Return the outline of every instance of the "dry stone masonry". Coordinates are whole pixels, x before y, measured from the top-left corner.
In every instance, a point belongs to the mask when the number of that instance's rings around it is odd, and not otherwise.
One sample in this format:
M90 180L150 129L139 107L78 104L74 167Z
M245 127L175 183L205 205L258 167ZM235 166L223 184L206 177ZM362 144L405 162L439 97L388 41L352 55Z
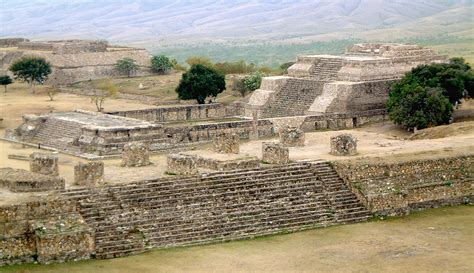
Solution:
M240 150L240 139L238 135L234 133L230 133L222 132L215 135L213 142L214 151L218 152L219 153L231 153L238 154Z
M285 127L280 129L279 134L280 142L283 146L288 147L303 147L304 145L305 139L305 135L304 131L299 128L295 127Z
M13 192L36 192L65 189L65 180L57 176L46 175L35 173L20 169L4 168L0 168L0 188L6 188Z
M131 142L126 144L125 144L123 149L122 156L122 166L131 167L137 167L150 165L151 163L149 159L149 145L145 143L139 142Z
M193 175L198 173L197 160L196 156L181 154L177 153L179 154L169 154L167 157L167 174L186 175Z
M337 136L331 137L330 142L331 151L329 152L333 155L341 156L345 156L356 155L357 153L357 139L353 136L350 134L342 134Z
M74 180L76 185L80 185L90 187L94 187L100 185L104 183L104 163L100 161L94 161L90 162L84 163L81 162L74 166Z
M267 77L263 78L260 88L252 93L248 102L245 106L244 115L250 118L256 110L261 118L287 116L293 116L323 113L338 113L384 109L388 96L390 83L399 79L412 68L422 64L446 62L448 58L436 54L433 50L416 45L396 44L354 44L343 56L319 55L308 55L298 56L297 62L288 69L288 76Z
M264 163L273 164L285 164L289 163L289 149L281 144L279 143L267 142L263 142L262 145L262 160Z
M41 153L35 152L30 155L30 171L32 172L46 175L59 176L58 161L58 157L57 155Z

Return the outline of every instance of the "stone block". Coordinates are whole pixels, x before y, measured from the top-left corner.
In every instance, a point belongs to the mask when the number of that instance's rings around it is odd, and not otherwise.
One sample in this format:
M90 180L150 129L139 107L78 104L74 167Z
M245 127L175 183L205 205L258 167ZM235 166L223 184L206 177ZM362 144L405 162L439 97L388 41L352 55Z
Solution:
M152 164L149 159L149 147L147 144L140 142L132 142L124 145L122 156L122 166L130 167L134 167L145 166Z
M169 154L167 158L167 173L171 174L182 175L193 175L198 173L197 164L197 160L196 156L191 155L177 154Z
M279 132L280 142L283 146L288 147L304 147L305 135L304 131L296 127L283 127L285 128L281 128Z
M13 192L35 192L65 189L65 180L57 176L45 175L37 173L30 172L25 170L8 168L0 168L0 187L4 187L8 188Z
M353 155L357 154L357 139L353 136L349 134L341 134L330 139L331 152L330 153L334 155L342 156Z
M36 173L38 173L46 175L59 176L58 163L58 156L56 155L51 154L39 153L35 152L30 155L30 171Z
M103 177L104 175L104 163L99 161L93 161L95 162L82 163L78 163L74 168L74 180L76 185L82 185L92 187L102 184L104 181Z
M266 163L273 164L287 164L289 161L289 149L281 144L279 143L266 142L262 143L262 161Z
M219 153L233 153L237 154L239 153L240 145L240 139L238 135L234 133L230 133L220 132L215 135L213 139L213 143L214 151L218 152Z

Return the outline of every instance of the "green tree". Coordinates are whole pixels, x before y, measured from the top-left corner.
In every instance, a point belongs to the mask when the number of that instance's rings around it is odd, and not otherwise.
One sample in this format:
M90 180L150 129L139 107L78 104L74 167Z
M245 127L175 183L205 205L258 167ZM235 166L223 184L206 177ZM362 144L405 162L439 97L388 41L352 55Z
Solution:
M288 62L281 64L279 67L279 68L282 72L283 74L287 74L288 72L288 68L292 66L292 65L296 63L294 62Z
M35 93L35 84L43 84L47 79L49 75L52 71L51 66L45 59L41 57L31 56L25 56L20 58L13 62L9 69L14 75L14 78L22 81L26 81L30 85L32 89L32 93Z
M452 104L459 102L463 97L466 91L472 94L472 87L473 73L469 64L465 63L464 59L460 58L452 58L449 63L437 64L421 65L413 69L405 75L405 77L394 87L406 85L419 85L424 87L441 88L444 94Z
M8 85L14 82L12 80L9 75L2 75L4 76L0 76L0 85L3 85L4 87L4 91L6 94L7 90L7 85Z
M151 67L153 72L158 73L164 73L171 69L173 66L169 58L163 55L156 55L158 56L153 56L151 60Z
M395 123L411 129L415 128L420 129L449 123L453 110L453 105L449 102L448 98L443 95L443 89L439 88L424 87L419 85L404 85L399 88L394 89L390 94L387 106L390 119Z
M224 76L213 69L200 64L196 64L191 67L190 70L184 73L176 90L180 99L196 99L199 104L205 103L206 98L211 97L215 97L226 89L225 78Z
M247 92L251 92L259 88L260 88L261 83L264 76L264 73L260 72L256 72L254 73L249 75L243 78L243 84ZM243 96L246 94L242 94Z
M139 67L139 66L134 59L126 57L126 58L121 59L116 62L115 67L119 73L127 75L127 77L130 77L134 72L138 71Z

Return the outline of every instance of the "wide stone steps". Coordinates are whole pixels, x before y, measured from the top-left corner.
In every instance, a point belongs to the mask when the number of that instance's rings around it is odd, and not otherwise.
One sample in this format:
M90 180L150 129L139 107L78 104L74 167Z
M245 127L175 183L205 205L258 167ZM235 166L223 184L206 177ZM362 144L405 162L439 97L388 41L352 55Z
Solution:
M198 176L164 178L132 184L108 186L99 190L85 189L76 189L62 192L66 197L78 201L81 214L87 223L95 229L96 258L109 258L143 252L151 248L199 244L218 241L238 239L280 232L284 230L291 231L313 227L364 221L370 215L327 162L301 163L279 166L214 173Z
M63 150L67 149L71 149L71 145L73 141L81 135L81 124L74 122L62 120L54 117L49 117L41 127L37 133L33 138L33 143L40 143L47 146Z

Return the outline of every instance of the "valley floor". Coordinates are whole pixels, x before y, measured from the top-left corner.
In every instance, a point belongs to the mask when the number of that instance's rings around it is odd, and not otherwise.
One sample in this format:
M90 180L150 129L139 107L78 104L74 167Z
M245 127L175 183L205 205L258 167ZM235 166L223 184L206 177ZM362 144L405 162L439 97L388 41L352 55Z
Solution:
M474 250L472 246L474 242L474 206L466 206L446 207L419 212L413 212L410 216L369 222L318 229L283 235L271 236L247 240L201 246L157 250L139 255L107 260L93 260L61 264L8 266L0 269L0 272L67 272L71 273L94 272L139 272L143 273L150 272L471 272L474 267Z

